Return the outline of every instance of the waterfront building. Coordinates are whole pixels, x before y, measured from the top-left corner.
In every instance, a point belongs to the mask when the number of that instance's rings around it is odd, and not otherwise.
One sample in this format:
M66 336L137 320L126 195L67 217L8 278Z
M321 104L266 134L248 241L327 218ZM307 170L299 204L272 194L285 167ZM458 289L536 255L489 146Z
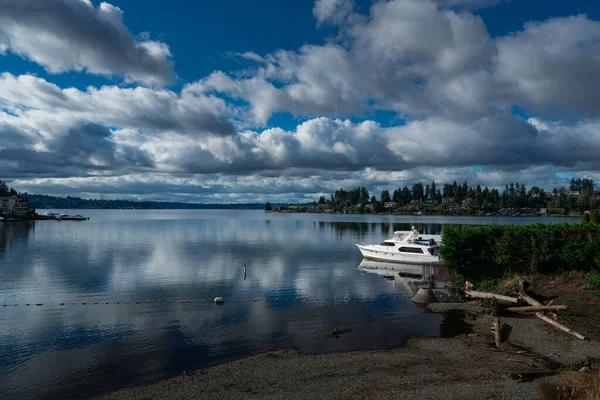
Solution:
M6 215L23 216L27 214L31 209L27 198L21 198L17 196L5 196L0 198L0 214Z

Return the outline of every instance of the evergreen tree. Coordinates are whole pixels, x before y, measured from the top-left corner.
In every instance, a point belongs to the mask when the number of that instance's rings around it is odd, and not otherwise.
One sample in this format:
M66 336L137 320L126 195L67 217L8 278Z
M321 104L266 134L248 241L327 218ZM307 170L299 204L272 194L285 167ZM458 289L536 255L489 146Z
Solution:
M0 180L0 196L7 196L9 193L9 189L7 184L6 181L2 180Z
M381 194L381 203L385 203L390 201L390 196L388 190L383 190Z
M266 211L270 211L272 210L272 206L271 206L270 202L266 202L264 209Z

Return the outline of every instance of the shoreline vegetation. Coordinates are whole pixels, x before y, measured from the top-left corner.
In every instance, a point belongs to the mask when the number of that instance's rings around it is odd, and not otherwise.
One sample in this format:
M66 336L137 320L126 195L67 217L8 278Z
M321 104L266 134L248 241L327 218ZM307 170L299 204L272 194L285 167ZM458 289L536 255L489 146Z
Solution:
M273 208L273 212L290 213L298 212L317 213L362 214L423 215L467 215L490 216L578 216L587 211L599 209L600 205L600 192L596 191L593 180L585 178L581 179L572 178L569 187L558 187L547 193L542 187L534 186L528 190L524 184L514 183L507 184L501 192L495 188L490 189L486 186L469 186L466 181L461 184L456 182L444 184L440 190L435 182L425 185L418 183L397 189L390 193L387 189L382 191L378 199L364 187L359 187L349 190L340 189L331 194L329 200L322 196L311 204L288 206L284 205Z

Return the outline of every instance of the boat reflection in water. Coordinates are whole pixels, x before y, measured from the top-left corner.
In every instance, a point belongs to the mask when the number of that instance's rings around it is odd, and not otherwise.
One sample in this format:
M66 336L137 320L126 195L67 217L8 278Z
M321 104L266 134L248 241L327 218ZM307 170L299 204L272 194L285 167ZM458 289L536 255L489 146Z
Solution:
M415 294L420 288L429 288L438 289L444 292L447 286L452 280L452 275L444 267L437 265L421 265L392 263L363 259L357 268L363 271L377 274L393 282L393 286L395 291Z

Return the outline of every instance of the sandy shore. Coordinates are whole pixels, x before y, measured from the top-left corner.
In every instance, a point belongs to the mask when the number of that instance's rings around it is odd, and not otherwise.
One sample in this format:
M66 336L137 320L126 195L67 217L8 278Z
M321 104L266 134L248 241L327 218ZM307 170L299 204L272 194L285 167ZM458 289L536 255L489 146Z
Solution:
M528 356L492 351L493 337L489 330L494 317L475 313L477 304L459 306L467 311L452 311L460 316L456 336L448 338L436 337L410 338L403 347L391 350L385 350L322 354L302 354L292 349L269 352L144 386L128 388L104 395L97 399L244 399L248 398L287 399L507 399L537 399L540 386L543 382L556 383L562 377L554 376L537 379L530 382L516 381L510 378L510 372L532 370L530 363L546 368L577 371L584 365L594 370L600 357L600 343L592 341L581 341L557 331L535 318L522 317L500 318L508 340L503 343L504 349L517 351L528 350ZM437 311L458 306L438 304L433 306Z

